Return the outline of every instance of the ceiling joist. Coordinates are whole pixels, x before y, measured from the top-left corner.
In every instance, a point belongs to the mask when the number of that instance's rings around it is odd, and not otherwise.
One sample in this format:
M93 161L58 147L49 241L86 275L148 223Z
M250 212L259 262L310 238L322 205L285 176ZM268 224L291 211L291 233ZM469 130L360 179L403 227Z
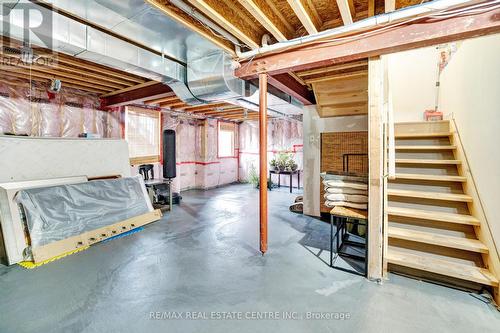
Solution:
M258 41L260 37L250 36L249 33L250 29L245 29L242 24L238 26L230 21L215 8L210 5L207 0L190 0L190 3L206 15L213 21L224 29L232 34L238 39L253 49L259 47ZM222 7L219 2L218 9L222 11ZM236 16L236 12L232 16Z
M354 8L353 0L336 0L337 5L339 9L342 20L345 26L353 23L353 16L355 15Z
M391 12L396 10L396 0L385 0L384 3L385 7L385 11L386 13Z
M280 42L289 39L285 36L286 28L280 20L272 11L268 6L266 11L265 7L268 5L264 1L260 0L238 0L239 3L255 18Z
M308 6L302 2L304 0L287 0L292 9L306 30L310 34L314 34L318 32L317 28L313 22L312 15Z

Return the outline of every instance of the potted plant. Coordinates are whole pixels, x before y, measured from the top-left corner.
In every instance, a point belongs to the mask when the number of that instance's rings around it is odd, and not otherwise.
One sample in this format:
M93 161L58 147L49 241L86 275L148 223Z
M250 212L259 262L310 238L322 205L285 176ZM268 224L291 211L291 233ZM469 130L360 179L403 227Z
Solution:
M255 188L258 188L259 184L259 180L260 180L259 176L256 171L255 166L252 164L249 169L248 177L247 181L255 186Z
M276 170L277 168L277 162L276 158L273 158L270 162L270 169L272 170Z

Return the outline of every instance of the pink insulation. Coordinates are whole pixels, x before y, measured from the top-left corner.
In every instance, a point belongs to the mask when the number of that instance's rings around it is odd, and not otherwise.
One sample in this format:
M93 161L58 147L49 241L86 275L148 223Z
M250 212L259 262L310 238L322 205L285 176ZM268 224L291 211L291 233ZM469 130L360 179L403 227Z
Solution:
M174 192L178 192L189 189L207 189L238 181L238 160L236 156L232 158L218 158L217 153L217 146L218 124L217 119L190 119L183 117L162 113L162 125L163 129L172 129L176 131L176 150L177 176L174 180L173 185ZM236 145L238 145L238 126L236 126Z
M303 170L303 140L302 123L296 121L283 119L271 119L268 124L268 162L272 159L276 153L285 152L292 153L299 170ZM249 172L253 167L258 174L259 170L259 127L257 121L245 121L239 125L239 140L240 144L239 161L239 181L247 181L249 176ZM281 177L281 185L289 185L289 177ZM273 182L277 182L277 178L273 178ZM294 178L294 187L296 181Z
M9 133L20 135L51 137L77 137L82 133L100 134L103 138L121 138L121 133L119 112L110 112L97 110L99 99L95 96L89 96L74 89L64 89L54 97L49 99L49 95L43 90L34 86L30 89L18 82L13 82L12 86L0 82L0 134Z

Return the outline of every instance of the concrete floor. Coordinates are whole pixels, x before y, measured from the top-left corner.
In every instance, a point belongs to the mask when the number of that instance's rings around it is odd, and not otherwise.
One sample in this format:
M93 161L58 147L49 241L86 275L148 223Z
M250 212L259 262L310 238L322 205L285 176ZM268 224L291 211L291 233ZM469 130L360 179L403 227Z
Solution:
M328 225L323 222L288 212L288 206L295 196L282 189L270 192L270 250L263 258L258 251L258 192L248 185L235 185L208 191L189 191L183 193L184 201L172 213L136 234L96 245L87 250L33 270L26 270L18 266L0 266L0 332L223 332L373 332L498 332L500 325L500 312L464 292L393 275L382 286L361 277L331 269L306 248L316 251L325 243ZM346 319L307 319L313 311L317 315L350 317ZM277 311L278 320L252 320L259 315L264 316ZM231 316L244 319L220 320L216 317ZM151 312L159 312L156 319L151 319ZM199 319L185 319L190 314ZM295 319L282 319L286 315Z

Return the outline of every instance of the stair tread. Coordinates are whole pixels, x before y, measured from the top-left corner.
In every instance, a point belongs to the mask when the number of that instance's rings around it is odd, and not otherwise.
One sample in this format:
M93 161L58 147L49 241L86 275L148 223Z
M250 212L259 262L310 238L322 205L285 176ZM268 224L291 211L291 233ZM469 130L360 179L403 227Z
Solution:
M448 132L436 132L432 133L403 133L395 134L395 138L419 138L438 137L448 137L452 135L452 133Z
M462 182L466 182L466 177L460 176L438 175L420 174L400 173L396 173L395 177L398 179L422 180L441 181Z
M465 202L472 202L472 197L468 195L464 194L445 193L439 192L434 192L416 191L410 190L392 189L388 189L388 195L405 197L420 198L438 200L454 201Z
M498 279L487 269L478 267L455 263L447 260L434 258L429 256L422 256L408 253L389 247L387 255L387 259L388 263L396 264L402 266L452 277L495 287L499 285Z
M461 160L451 160L431 159L395 159L396 164L450 164L454 165L461 164Z
M388 207L387 210L389 215L407 217L428 220L455 223L460 224L475 225L479 227L480 223L478 219L470 215L440 212L409 208L397 207Z
M388 237L393 238L402 239L411 241L457 249L481 253L488 253L488 248L483 243L476 239L470 239L438 234L435 233L419 231L390 226L388 229Z
M394 146L396 150L452 150L456 149L456 146L452 145L406 145L400 146L402 145L398 146Z

